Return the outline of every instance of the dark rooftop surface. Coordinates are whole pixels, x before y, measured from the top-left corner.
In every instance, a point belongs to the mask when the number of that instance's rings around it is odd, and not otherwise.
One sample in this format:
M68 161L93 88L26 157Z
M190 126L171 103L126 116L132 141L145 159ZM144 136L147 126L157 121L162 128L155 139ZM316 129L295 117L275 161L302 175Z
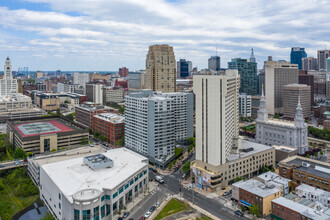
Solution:
M296 159L289 161L288 164L295 164L300 166L294 169L304 172L330 180L330 164L329 166L325 166L321 164L303 160L296 158ZM301 165L304 163L309 164L309 166L305 166Z

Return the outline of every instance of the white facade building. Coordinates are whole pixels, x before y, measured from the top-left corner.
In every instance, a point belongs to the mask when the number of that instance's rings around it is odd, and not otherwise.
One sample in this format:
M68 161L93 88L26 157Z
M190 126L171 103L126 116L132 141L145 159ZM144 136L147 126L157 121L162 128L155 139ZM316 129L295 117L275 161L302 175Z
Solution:
M90 79L89 73L83 73L75 72L73 78L73 83L76 84L83 86L85 89L86 83L89 83Z
M295 188L296 193L299 197L303 197L307 199L312 201L321 203L321 204L330 208L330 192L316 188L315 187L304 184L301 184Z
M251 117L252 113L251 106L252 100L251 95L243 94L239 94L239 115L245 117Z
M75 93L75 89L79 87L79 84L74 84L62 83L58 83L57 86L57 92L60 93Z
M97 84L86 84L86 95L88 99L89 102L95 102L93 103L103 104L103 89L102 91L103 85Z
M126 205L131 202L140 194L147 190L148 180L148 159L132 151L125 148L121 148L106 151L101 153L83 155L68 157L64 155L57 157L67 157L63 159L50 156L42 160L49 160L44 162L36 160L29 161L29 172L34 181L39 187L40 193L40 197L52 215L57 219L113 219L113 216Z
M226 70L225 74L217 75L193 75L193 88L195 95L196 105L196 159L214 166L217 166L225 163L226 159L229 155L233 145L233 138L238 137L239 131L239 109L238 102L239 96L240 78L237 70Z
M309 149L308 148L307 135L308 135L307 130L308 127L304 120L300 103L300 97L298 100L297 110L294 121L295 122L273 119L268 119L268 112L266 108L266 102L264 94L262 89L262 95L260 101L260 106L258 112L258 116L256 120L256 141L263 144L270 145L282 145L292 147L297 149L299 154L302 154Z
M5 63L4 68L4 72L3 79L0 79L0 97L14 98L17 96L18 92L18 88L17 79L14 79L12 75L12 66L9 57L7 57Z
M193 93L168 93L154 92L151 90L142 90L138 93L133 93L127 96L126 95L125 114L125 147L133 150L143 155L148 156L151 161L163 166L167 164L168 160L174 156L174 149L177 141L181 141L193 136Z

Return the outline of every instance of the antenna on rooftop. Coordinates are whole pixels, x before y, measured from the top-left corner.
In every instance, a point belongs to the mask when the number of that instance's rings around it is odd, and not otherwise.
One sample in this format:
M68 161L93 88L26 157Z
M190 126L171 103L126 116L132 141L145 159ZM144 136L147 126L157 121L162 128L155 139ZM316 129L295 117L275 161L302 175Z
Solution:
M217 42L216 44L216 57L217 55Z

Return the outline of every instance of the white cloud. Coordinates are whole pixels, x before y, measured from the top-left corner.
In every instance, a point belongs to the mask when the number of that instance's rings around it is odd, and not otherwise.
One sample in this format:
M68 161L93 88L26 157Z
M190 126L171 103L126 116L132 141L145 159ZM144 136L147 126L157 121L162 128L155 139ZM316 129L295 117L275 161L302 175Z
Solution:
M49 62L49 69L56 68L80 70L87 67L93 69L116 69L120 66L126 66L136 69L144 68L145 55L150 44L165 43L174 46L177 58L186 58L192 60L194 65L205 68L207 64L207 58L215 53L215 46L218 45L218 53L222 58L222 67L233 57L247 57L251 48L254 47L259 63L263 63L268 55L289 59L290 47L295 46L306 47L307 51L313 55L315 50L324 48L328 41L330 21L328 14L330 7L330 0L277 0L273 1L259 0L240 1L236 0L220 0L216 1L188 0L169 2L162 0L69 0L25 0L27 4L48 4L50 11L42 11L22 9L18 10L11 10L5 7L0 7L0 33L5 31L14 32L15 38L7 37L0 44L2 51L10 51L15 57L15 52L20 52L19 56L23 56L22 51L28 51L34 55L40 54L40 50L47 51L44 56L52 58ZM91 53L94 57L86 60ZM61 61L65 56L67 63Z

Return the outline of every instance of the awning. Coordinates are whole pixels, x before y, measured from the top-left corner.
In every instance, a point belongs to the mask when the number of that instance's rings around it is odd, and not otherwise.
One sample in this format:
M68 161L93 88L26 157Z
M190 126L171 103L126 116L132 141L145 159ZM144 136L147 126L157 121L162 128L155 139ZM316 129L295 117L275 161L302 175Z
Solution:
M248 207L253 206L249 203L244 201L245 200L240 200L241 204Z

